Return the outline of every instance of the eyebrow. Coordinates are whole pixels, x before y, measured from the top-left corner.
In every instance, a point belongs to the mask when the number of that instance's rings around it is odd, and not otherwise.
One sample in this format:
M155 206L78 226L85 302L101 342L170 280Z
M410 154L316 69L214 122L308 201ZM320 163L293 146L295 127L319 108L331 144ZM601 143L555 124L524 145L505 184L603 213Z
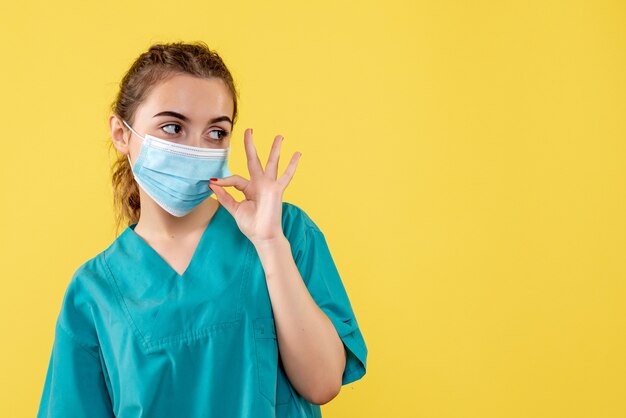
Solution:
M172 111L164 111L156 114L152 117L164 116L168 116L175 117L181 120L186 122L190 119L186 117L186 116L176 112ZM227 116L219 116L221 117L217 117L210 120L209 123L215 123L223 121L228 121L231 125L233 124L231 119Z

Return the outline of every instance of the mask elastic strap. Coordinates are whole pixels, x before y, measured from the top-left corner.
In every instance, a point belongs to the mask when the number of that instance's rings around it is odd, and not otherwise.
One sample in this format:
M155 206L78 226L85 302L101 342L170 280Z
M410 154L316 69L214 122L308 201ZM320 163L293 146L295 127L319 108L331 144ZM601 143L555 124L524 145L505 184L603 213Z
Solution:
M145 139L139 135L126 121L122 119L123 123L137 136L143 141ZM130 158L130 154L127 155L127 157L130 165L132 168L132 163Z
M137 133L125 120L122 120L125 125L137 136L143 141L145 139Z

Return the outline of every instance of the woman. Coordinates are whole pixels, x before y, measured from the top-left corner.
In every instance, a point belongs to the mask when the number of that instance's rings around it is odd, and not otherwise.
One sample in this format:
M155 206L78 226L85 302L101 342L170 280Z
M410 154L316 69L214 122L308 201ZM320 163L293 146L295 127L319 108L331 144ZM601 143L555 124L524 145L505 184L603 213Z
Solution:
M366 372L367 348L322 232L302 209L281 199L293 175L300 155L295 153L282 176L277 171L282 136L276 136L264 169L253 145L252 129L245 130L244 141L250 179L231 174L227 166L231 132L237 116L237 95L232 76L219 56L202 42L153 45L136 60L124 77L109 120L113 145L119 154L112 171L118 226L124 221L128 225L108 247L76 269L66 291L56 324L55 337L39 409L38 417L255 417L321 417L319 405L334 399L343 385L361 378ZM238 202L223 188L231 186L243 192L245 200Z

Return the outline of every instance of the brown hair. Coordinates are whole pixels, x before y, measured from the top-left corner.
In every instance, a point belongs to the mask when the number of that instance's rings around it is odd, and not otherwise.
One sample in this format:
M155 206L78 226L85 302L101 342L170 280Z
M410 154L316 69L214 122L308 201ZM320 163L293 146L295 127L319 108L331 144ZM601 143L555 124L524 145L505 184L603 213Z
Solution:
M182 73L204 78L220 78L227 86L231 92L234 104L232 120L234 125L237 117L237 103L238 95L232 75L217 52L210 49L202 40L190 43L177 42L162 44L154 44L145 52L138 57L124 76L120 84L119 92L111 107L111 111L119 117L132 125L136 110L154 86L172 76ZM141 206L138 186L133 176L127 156L118 152L117 158L111 167L114 205L116 213L116 230L118 231L125 220L128 225L138 222ZM108 145L113 146L113 141Z

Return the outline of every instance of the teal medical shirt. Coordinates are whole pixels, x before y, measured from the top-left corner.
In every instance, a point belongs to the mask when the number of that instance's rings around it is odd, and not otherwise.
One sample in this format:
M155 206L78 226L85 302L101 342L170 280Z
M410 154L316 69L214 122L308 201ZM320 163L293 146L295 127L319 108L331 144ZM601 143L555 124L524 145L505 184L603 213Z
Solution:
M133 230L136 224L130 225L103 251L87 261L76 270L66 290L56 324L55 335L37 417L63 417L176 418L205 417L218 418L321 417L320 406L307 402L290 384L280 359L272 309L263 269L254 246L240 231L233 217L221 204L204 231L187 269L181 276ZM349 300L322 232L306 213L294 204L283 202L283 232L289 241L296 264L312 298L333 323L346 348L347 360L342 379L343 386L363 377L366 371L367 348Z

